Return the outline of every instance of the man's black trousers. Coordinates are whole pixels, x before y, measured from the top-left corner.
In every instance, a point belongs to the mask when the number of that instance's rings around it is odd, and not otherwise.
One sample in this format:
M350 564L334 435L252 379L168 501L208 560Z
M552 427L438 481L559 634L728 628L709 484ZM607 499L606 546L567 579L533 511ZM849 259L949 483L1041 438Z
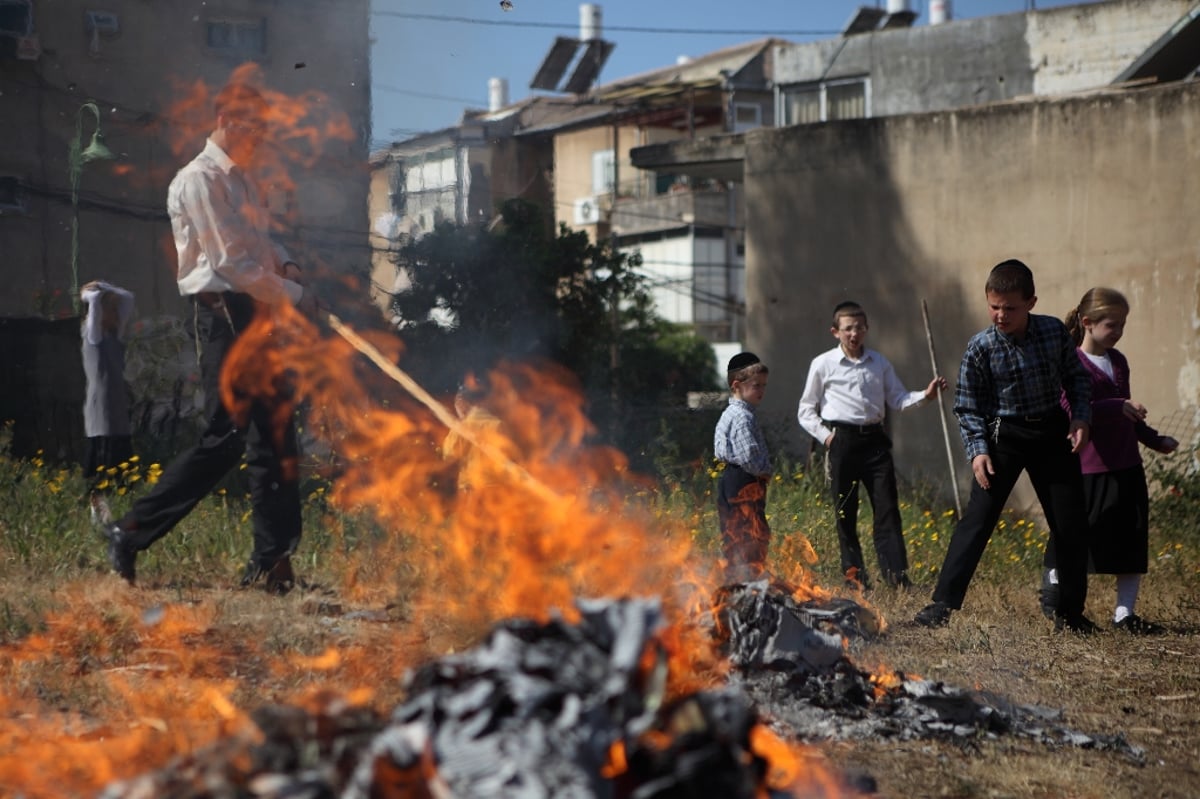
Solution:
M155 487L135 502L128 514L118 522L134 550L143 550L165 535L246 456L246 468L250 491L254 547L250 561L266 571L295 550L301 535L300 500L296 466L297 451L294 424L289 422L283 430L273 430L271 409L265 401L252 400L243 428L238 427L220 397L220 371L235 340L250 324L255 312L255 301L247 295L229 292L218 295L204 295L208 301L195 300L195 333L198 338L201 379L205 393L206 426L198 444L177 456L164 471Z

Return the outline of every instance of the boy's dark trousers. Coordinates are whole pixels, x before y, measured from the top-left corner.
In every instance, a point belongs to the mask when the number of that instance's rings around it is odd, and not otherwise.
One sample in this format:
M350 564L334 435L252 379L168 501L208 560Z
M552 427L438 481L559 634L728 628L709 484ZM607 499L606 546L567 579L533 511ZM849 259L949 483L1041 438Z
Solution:
M891 453L892 443L880 425L860 426L834 422L825 422L835 430L827 455L830 465L830 477L843 575L856 568L856 578L866 585L866 572L857 526L860 484L865 488L873 509L873 541L882 578L889 586L907 582L907 556L903 538L894 465Z
M969 584L1012 489L1023 469L1027 472L1047 519L1051 542L1057 554L1059 577L1058 615L1073 620L1083 614L1087 589L1087 523L1079 459L1071 450L1067 438L1068 420L1064 412L1056 412L1042 419L1003 419L989 436L990 456L995 473L990 478L991 489L984 489L974 482L967 507L953 534L933 597L955 609L961 608Z
M726 562L726 578L737 581L758 578L765 569L770 532L765 513L766 478L759 478L738 466L726 463L718 483L718 514L721 531L723 556Z
M118 522L133 550L142 551L167 533L238 464L245 452L251 497L254 546L251 562L265 572L296 549L301 533L301 508L296 463L297 451L294 424L288 423L285 430L273 430L271 408L264 402L252 401L245 429L239 429L220 398L220 370L237 336L251 324L256 304L249 295L229 292L194 297L196 329L200 348L201 378L205 393L205 410L208 423L197 445L175 457L151 491L136 501L127 515Z

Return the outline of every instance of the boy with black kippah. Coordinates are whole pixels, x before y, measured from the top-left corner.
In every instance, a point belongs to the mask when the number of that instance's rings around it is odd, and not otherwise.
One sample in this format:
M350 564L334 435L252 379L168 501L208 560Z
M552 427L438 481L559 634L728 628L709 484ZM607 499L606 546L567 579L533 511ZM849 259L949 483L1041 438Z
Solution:
M757 579L764 575L770 532L765 513L765 494L771 468L767 446L755 413L764 396L769 370L754 353L741 352L728 362L727 376L731 397L716 426L714 437L714 456L724 464L718 487L718 508L726 579L739 582Z

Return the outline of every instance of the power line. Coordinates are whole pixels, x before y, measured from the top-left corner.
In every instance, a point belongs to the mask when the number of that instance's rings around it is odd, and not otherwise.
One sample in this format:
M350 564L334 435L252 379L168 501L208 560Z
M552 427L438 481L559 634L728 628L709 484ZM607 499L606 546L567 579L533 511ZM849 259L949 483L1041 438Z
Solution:
M427 99L451 102L462 104L478 104L480 98L468 99L433 93L429 93L406 89L385 84L373 83L373 88L384 91L403 95Z
M607 31L630 33L657 34L744 36L833 36L842 33L837 30L808 29L793 30L714 29L608 25L603 27ZM543 28L566 30L574 30L578 27L577 23L562 23L528 20L493 19L393 11L373 11L371 15L426 21L506 27Z

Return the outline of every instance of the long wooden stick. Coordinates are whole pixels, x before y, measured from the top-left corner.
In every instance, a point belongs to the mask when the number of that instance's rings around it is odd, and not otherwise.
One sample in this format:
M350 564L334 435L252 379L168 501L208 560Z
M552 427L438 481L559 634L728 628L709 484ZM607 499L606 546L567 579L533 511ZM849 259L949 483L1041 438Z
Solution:
M432 412L437 419L464 438L510 475L514 475L526 486L545 500L551 501L563 499L556 492L490 444L479 440L471 429L461 422L409 375L385 357L381 352L333 314L322 315L330 327Z
M956 469L949 429L944 406L943 392L939 388L938 393L939 412L954 494L957 518L961 519L963 514ZM934 379L939 376L937 361L927 305L924 298L921 303L925 330Z

